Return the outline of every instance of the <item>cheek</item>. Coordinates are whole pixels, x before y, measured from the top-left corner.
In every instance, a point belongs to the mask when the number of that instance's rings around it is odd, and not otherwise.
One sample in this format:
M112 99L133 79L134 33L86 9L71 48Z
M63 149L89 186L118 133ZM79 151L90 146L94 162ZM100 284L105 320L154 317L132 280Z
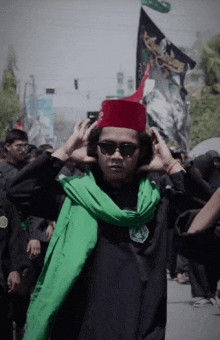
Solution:
M107 157L108 156L106 156L101 153L99 152L101 151L97 151L97 156L98 156L97 158L98 164L101 168L101 169L106 165Z
M135 171L137 168L140 156L140 153L139 152L131 158L129 158L125 159L125 162L128 173L129 172Z
M14 149L13 146L10 150L11 155L12 154L16 154L16 149Z

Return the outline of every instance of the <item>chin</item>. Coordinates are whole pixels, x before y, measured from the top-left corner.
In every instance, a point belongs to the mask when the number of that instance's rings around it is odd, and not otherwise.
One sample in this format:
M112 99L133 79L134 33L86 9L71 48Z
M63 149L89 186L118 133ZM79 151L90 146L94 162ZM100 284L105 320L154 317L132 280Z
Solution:
M24 161L25 157L20 157L20 159L19 157L17 161L20 162Z
M110 181L124 182L129 181L130 177L128 178L127 176L120 174L114 173L116 174L106 174L105 177Z

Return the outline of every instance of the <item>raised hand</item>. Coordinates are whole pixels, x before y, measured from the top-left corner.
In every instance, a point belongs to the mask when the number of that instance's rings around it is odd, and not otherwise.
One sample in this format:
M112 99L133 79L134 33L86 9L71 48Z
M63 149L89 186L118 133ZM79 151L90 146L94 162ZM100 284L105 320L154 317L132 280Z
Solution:
M62 160L63 161L65 161L70 158L77 163L85 162L86 163L96 162L96 159L87 155L87 151L88 139L89 135L94 128L96 127L97 123L98 122L94 122L88 129L88 125L90 121L91 120L86 120L85 122L81 122L81 121L77 123L74 129L74 132L67 142L51 155Z
M173 158L171 153L168 147L160 135L156 127L152 127L150 133L151 131L151 135L153 146L154 152L154 156L150 164L141 167L142 170L167 172L171 174L175 172L180 171L183 169L181 165Z

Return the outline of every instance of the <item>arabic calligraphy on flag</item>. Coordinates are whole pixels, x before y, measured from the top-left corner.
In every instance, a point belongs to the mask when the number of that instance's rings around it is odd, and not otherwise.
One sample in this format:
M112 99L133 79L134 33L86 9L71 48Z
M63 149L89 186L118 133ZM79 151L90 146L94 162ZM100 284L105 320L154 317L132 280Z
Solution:
M150 126L157 126L164 137L168 140L176 141L184 151L188 151L189 128L190 124L189 106L189 102L186 89L184 87L184 79L187 70L194 68L195 62L169 41L153 22L146 13L143 8L141 8L137 47L136 83L136 89L143 85L143 80L148 67L149 76L146 80L144 86L143 102L147 107L148 121Z

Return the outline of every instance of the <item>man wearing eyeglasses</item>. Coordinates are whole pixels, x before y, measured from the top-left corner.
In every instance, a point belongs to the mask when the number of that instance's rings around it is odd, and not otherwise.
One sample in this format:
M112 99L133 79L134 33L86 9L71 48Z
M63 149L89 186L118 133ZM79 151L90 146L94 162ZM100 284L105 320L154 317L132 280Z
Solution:
M195 189L196 183L173 157L156 128L152 128L150 134L146 132L146 108L142 104L120 100L107 100L103 102L99 120L88 127L89 121L78 123L73 134L66 143L51 155L45 154L36 162L26 167L17 175L7 195L15 202L23 212L58 221L48 249L43 270L37 284L27 317L27 326L24 340L60 339L95 340L165 340L167 286L166 275L167 232L169 222L169 207L171 202L173 210L172 218L196 206L197 202L193 196L200 191ZM72 160L79 164L91 163L90 168L86 175L63 179L59 182L54 179L66 161ZM174 186L167 193L164 188L160 188L160 176L154 176L154 182L148 171L161 171L169 174Z
M6 182L10 182L15 176L16 174L26 163L24 160L27 152L28 142L28 137L26 132L18 129L11 129L13 130L9 130L6 136L5 143L5 148L7 152L7 157L5 162L1 163L0 164L0 188L3 189L6 184Z

